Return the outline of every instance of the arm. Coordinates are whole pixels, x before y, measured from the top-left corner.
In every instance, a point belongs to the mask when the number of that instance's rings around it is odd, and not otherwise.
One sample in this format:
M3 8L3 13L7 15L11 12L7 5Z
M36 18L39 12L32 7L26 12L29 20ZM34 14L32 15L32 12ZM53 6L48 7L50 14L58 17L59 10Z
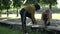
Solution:
M43 19L44 11L41 16L41 21L43 21Z
M48 17L48 21L46 22L50 22L52 18L52 12L50 12Z
M36 24L36 20L33 12L31 15L33 24Z

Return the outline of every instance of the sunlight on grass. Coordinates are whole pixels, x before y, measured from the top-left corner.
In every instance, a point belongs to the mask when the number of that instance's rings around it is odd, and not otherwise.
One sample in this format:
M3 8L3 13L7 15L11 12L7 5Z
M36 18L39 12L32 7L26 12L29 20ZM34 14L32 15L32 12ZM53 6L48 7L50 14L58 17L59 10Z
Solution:
M60 14L52 14L52 19L56 19L60 20ZM17 18L16 15L17 14L11 14L10 13L9 18L16 18L14 19L19 18L21 18L20 14ZM37 19L41 19L41 14L35 14L35 18ZM2 17L0 17L1 18L8 18L6 14L2 14Z
M60 14L53 14L52 17L54 19L59 19L60 21Z
M55 19L60 20L60 14L52 14L52 19ZM41 19L41 14L36 14L35 17L37 19Z

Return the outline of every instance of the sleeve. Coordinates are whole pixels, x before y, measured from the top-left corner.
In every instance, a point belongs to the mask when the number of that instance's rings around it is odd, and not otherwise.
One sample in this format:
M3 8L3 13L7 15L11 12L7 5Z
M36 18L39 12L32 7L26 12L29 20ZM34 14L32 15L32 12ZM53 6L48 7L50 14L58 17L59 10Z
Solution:
M37 23L33 12L31 15L33 24L36 24Z
M50 22L52 18L52 12L50 11L49 15L48 22Z
M41 16L41 20L43 20L44 11Z

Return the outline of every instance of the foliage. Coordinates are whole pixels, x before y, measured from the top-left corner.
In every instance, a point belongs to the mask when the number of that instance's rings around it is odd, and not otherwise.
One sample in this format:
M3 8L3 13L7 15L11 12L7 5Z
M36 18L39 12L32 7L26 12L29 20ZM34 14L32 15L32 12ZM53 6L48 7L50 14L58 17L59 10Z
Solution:
M11 4L10 0L2 0L3 7L6 9L9 9L10 8L10 4Z
M47 4L56 5L57 4L57 0L41 0L42 5L43 4Z
M41 0L41 3L44 4L49 5L50 10L52 7L52 5L56 5L57 4L57 0Z
M0 0L0 11L2 9L3 5L2 4L2 0Z
M20 7L22 3L21 0L13 0L13 6L16 7Z
M25 4L33 4L40 3L40 0L27 0Z

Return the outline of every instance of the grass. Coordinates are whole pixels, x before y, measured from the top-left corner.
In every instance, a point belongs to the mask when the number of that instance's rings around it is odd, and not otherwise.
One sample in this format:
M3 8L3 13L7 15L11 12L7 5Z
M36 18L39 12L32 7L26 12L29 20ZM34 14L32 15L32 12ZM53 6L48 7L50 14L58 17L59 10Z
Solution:
M0 34L23 34L22 30L18 30L10 29L6 27L2 26L0 26Z
M0 26L0 34L23 34L22 30L11 29L7 27L3 26ZM36 33L38 32L31 32L28 34L40 34L40 32Z
M0 26L0 34L23 34L23 31L21 30L9 29L9 28L4 26ZM30 30L29 34L41 34L41 32L31 32Z

